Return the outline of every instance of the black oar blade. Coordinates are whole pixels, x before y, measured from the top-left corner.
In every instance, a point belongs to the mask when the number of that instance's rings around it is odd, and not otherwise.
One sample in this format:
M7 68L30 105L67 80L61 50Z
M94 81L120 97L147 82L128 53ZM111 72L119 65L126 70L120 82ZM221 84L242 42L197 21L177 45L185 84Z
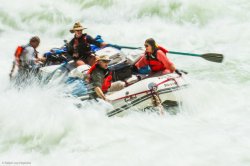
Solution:
M205 53L207 54L202 54L201 57L209 61L220 63L224 62L223 61L223 54L213 53Z

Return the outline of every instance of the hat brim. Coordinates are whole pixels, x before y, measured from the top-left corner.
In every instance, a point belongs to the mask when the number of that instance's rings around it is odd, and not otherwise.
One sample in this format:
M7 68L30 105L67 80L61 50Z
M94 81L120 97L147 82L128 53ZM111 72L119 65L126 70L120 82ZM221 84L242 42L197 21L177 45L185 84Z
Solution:
M77 30L83 30L88 28L79 27L79 28L70 29L70 32L73 33Z

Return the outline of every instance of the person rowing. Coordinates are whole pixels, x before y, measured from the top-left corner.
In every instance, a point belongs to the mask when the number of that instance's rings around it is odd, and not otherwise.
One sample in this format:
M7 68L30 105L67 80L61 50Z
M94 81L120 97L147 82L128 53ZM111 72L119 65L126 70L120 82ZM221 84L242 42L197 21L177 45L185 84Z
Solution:
M141 57L136 63L134 67L138 70L146 66L149 66L151 70L151 74L157 74L162 75L172 73L176 70L175 66L166 55L166 52L164 48L162 47L157 46L157 45L154 39L152 38L150 38L146 40L144 44L145 48L146 49L144 53Z

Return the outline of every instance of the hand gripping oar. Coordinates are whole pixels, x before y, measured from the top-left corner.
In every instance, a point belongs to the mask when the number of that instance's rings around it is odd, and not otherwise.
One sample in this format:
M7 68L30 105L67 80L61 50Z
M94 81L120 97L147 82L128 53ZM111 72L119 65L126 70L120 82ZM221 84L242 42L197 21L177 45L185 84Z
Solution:
M200 57L205 59L209 61L220 63L222 63L223 59L223 55L222 54L214 53L199 54L187 53L181 52L169 51L167 52L171 54L184 55L198 57Z

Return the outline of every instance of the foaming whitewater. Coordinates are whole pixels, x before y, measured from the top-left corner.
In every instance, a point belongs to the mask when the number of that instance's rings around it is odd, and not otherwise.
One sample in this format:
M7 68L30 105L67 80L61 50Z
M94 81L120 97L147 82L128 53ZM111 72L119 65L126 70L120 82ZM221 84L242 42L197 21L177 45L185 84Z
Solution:
M250 2L246 0L212 0L208 1L192 0L156 0L152 1L138 0L134 1L104 0L53 0L25 0L21 2L17 0L5 1L1 0L0 7L0 78L1 82L0 91L0 165L6 162L29 162L33 165L80 165L108 166L123 165L140 165L201 166L223 166L234 165L245 166L250 165L250 130L249 123L250 111L249 107L250 93L250 64L250 48ZM162 116L132 112L128 116L109 118L105 116L105 112L110 106L104 103L84 102L84 109L77 109L78 100L67 97L61 92L65 89L62 85L50 86L44 86L34 83L28 88L20 89L11 87L8 77L16 45L25 44L32 35L40 35L42 42L38 49L40 54L53 47L58 47L62 45L64 39L70 40L72 36L68 31L76 21L81 21L87 29L87 33L93 36L100 34L105 41L121 45L142 46L146 38L153 37L159 43L166 46L169 50L198 53L216 52L224 54L225 58L222 64L208 62L203 59L176 55L168 55L178 68L188 71L190 86L181 93L183 104L180 108L180 112L176 116L168 115Z

